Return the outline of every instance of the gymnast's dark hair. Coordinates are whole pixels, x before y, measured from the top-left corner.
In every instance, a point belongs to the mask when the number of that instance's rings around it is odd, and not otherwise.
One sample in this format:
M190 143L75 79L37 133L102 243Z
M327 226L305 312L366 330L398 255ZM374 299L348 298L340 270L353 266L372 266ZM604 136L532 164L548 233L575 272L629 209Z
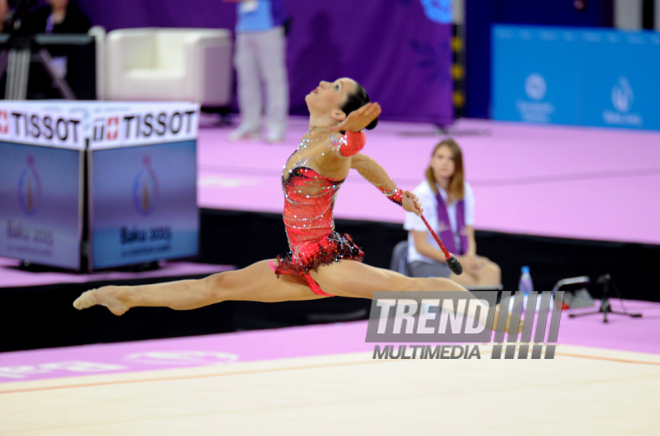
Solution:
M352 112L359 109L366 104L370 102L369 96L366 91L359 83L355 82L358 89L352 94L350 94L341 109L347 116ZM372 130L377 126L378 122L378 118L375 118L365 129Z

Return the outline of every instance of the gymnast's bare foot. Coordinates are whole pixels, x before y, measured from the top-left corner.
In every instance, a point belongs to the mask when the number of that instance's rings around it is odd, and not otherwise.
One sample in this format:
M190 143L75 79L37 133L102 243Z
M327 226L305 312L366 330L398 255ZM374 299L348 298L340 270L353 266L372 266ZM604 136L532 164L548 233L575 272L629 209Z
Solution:
M115 316L120 316L127 312L129 308L119 300L119 288L116 286L105 286L100 288L87 291L82 294L74 301L73 305L76 309L81 310L97 305L102 305L108 308Z

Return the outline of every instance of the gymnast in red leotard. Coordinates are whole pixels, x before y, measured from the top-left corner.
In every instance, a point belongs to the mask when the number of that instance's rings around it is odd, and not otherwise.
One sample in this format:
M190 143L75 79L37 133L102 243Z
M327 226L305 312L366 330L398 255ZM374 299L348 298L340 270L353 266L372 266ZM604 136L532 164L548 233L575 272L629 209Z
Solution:
M415 194L398 189L382 167L371 158L361 153L366 141L363 129L371 129L376 126L381 109L378 103L371 103L365 89L352 79L344 78L331 82L323 82L305 97L310 114L310 129L285 165L282 178L285 201L283 216L290 248L288 256L258 262L242 269L215 274L203 279L134 286L107 286L85 292L73 303L77 310L103 304L114 314L121 315L132 307L145 306L169 307L178 310L192 309L224 301L236 300L270 302L317 299L332 296L372 298L374 291L467 291L459 285L444 278L410 278L395 272L366 265L360 262L365 254L353 242L350 236L334 232L333 208L337 192L352 168L356 170L390 199L407 211L420 214L422 210Z
M299 159L297 155L315 143L327 138L330 142L327 151L341 158L347 158L341 153L348 153L347 150L360 150L365 142L364 134L349 132L345 135L338 133L332 133L326 128L311 128L285 166L282 178L282 184L285 196L285 204L283 216L290 248L290 255L284 259L278 258L278 266L273 268L278 275L291 274L303 276L314 294L324 296L332 296L322 290L310 275L310 271L333 262L348 259L362 261L364 254L360 248L355 245L349 235L341 235L334 231L333 208L337 192L346 179L332 179L321 176L311 165L308 158Z

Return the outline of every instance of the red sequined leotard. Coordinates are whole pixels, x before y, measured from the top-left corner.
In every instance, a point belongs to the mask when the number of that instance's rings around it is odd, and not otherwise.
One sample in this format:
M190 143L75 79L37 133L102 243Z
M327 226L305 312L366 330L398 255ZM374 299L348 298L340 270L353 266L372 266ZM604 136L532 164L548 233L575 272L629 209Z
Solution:
M314 293L318 295L331 296L320 289L319 285L313 280L309 273L320 266L344 259L362 261L364 252L354 244L350 236L346 234L341 235L334 231L333 209L337 192L345 180L336 180L323 177L308 165L308 159L303 158L294 164L282 177L282 183L285 199L283 217L289 244L290 254L284 258L279 257L275 271L278 275L291 274L303 276ZM327 151L344 158L347 150L357 149L354 154L364 145L364 135L354 134L347 139L346 135L328 133L331 145ZM292 156L304 149L312 142L317 142L313 138L316 131L311 129Z

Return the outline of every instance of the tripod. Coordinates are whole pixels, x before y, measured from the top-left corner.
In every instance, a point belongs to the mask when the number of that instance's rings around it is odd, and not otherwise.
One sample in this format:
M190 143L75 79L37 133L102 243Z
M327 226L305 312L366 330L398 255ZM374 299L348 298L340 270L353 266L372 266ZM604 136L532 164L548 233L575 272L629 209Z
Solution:
M20 37L12 36L9 42L10 49L3 52L0 56L0 79L7 71L7 78L5 96L5 100L25 100L27 96L28 81L30 64L32 53L36 53L40 62L54 83L56 88L65 99L70 100L77 99L66 81L59 76L52 67L52 59L48 51L44 48L39 46L33 37Z
M603 289L600 306L599 310L585 313L575 314L569 314L569 317L573 318L583 316L603 313L603 322L608 324L608 315L609 313L629 316L635 318L642 318L642 313L629 313L624 305L624 311L620 311L612 310L609 300L609 288L611 283L619 299L621 300L621 296L619 291L609 274L606 274L599 277L596 284L603 286Z

